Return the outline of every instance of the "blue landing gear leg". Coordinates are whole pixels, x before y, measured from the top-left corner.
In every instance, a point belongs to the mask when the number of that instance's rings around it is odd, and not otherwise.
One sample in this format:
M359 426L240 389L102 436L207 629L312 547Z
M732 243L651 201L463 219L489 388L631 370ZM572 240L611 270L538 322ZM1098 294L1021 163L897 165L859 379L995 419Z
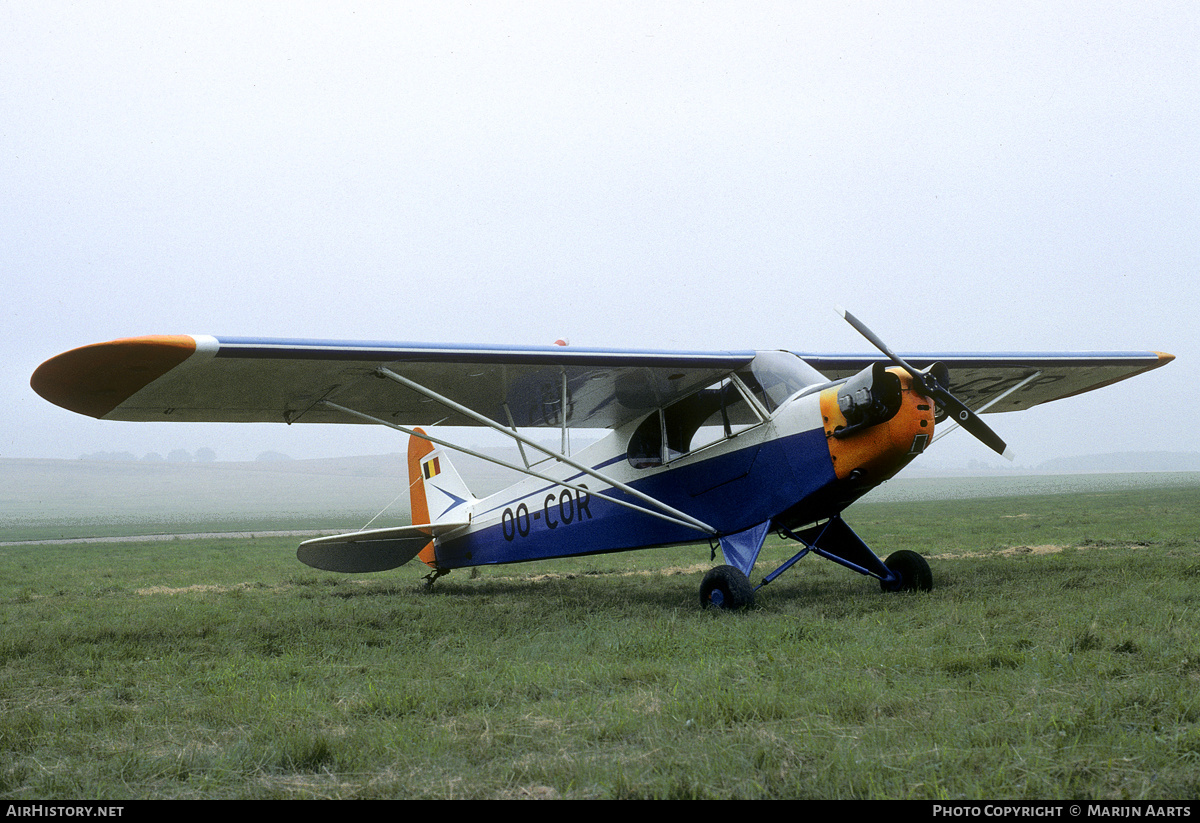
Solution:
M880 560L852 529L837 515L824 523L795 532L783 528L780 533L799 542L805 547L781 566L766 576L759 588L766 586L810 551L859 573L879 580L882 591L929 591L932 587L932 576L926 560L915 552L906 550L898 551L889 556L886 562Z
M719 566L706 573L700 588L700 604L702 609L740 610L754 606L754 590L748 579L770 529L770 521L766 521L742 532L720 537L720 546L728 565Z

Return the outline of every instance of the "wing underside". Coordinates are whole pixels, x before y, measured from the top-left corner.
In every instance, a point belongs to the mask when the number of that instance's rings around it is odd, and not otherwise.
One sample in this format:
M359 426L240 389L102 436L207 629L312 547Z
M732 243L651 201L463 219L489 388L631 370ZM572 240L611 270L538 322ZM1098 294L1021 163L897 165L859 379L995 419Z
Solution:
M969 407L985 412L1016 411L1097 389L1164 365L1174 359L1173 355L1151 352L1024 353L1008 354L962 353L932 354L901 354L904 360L922 370L937 361L949 369L950 390ZM846 379L882 358L878 355L823 355L799 354L801 358L832 380Z

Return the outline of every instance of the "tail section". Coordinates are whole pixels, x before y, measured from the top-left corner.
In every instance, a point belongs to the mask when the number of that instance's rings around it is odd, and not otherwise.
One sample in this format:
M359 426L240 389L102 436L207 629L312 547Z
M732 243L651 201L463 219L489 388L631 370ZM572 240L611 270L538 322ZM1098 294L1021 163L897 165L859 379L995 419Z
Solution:
M410 436L408 450L408 460L412 522L416 525L469 521L471 506L476 500L452 465L447 450L417 436ZM431 539L417 557L431 567L435 567L434 543ZM419 428L413 431L424 434Z

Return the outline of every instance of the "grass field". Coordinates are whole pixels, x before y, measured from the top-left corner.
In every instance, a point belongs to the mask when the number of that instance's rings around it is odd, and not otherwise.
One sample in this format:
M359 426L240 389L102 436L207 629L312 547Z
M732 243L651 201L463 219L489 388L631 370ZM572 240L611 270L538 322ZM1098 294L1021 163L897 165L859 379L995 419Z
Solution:
M736 615L698 611L696 587L709 562L706 545L455 573L425 593L416 567L374 576L333 576L297 564L294 538L222 539L0 548L0 796L7 798L463 798L1188 798L1200 797L1200 486L1146 490L879 504L852 508L846 519L882 554L906 547L929 555L936 584L931 594L883 595L874 582L812 557L760 592L756 610ZM771 542L753 579L790 555L790 544Z

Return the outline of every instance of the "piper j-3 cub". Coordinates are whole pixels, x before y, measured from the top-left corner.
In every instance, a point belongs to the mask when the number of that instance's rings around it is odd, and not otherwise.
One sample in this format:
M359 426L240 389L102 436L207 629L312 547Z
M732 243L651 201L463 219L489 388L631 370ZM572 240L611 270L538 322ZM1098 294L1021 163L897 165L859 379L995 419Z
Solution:
M545 347L496 347L187 336L140 337L87 346L59 355L37 368L30 383L42 397L69 410L106 420L319 423L372 423L407 433L412 524L312 539L299 545L298 559L318 569L351 573L384 571L417 559L430 567L429 582L454 569L708 541L723 552L725 563L709 571L699 588L701 605L735 610L752 604L757 590L748 580L768 533L796 540L800 551L761 580L761 589L810 551L878 581L884 591L926 590L933 584L929 566L919 554L902 549L881 561L842 519L843 510L923 453L944 421L953 421L1002 455L1009 450L978 413L1019 410L1098 388L1163 365L1174 357L1156 352L896 355L862 323L843 310L842 315L884 355L820 355L775 351L657 351ZM452 448L524 473L516 485L481 499L472 495L448 458ZM486 426L513 439L518 452L509 463L449 442L422 427ZM608 429L608 435L574 454L569 448L570 429ZM560 429L562 446L552 449L521 433L532 428Z

